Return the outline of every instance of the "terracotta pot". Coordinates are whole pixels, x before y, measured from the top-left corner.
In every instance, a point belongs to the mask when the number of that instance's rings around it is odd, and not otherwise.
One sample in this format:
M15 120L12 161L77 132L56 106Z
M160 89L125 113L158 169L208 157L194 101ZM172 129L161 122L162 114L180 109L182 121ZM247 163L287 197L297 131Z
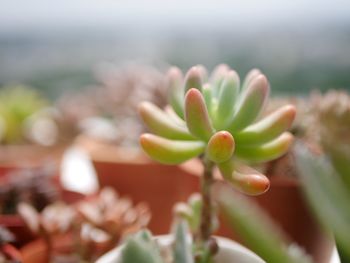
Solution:
M44 165L52 163L57 169L55 174L59 175L60 164L64 151L67 146L63 145L52 146L48 147L36 145L0 145L0 178L11 172L15 170L27 168L39 168Z
M294 178L278 177L273 177L271 180L271 186L269 190L266 194L256 197L250 197L259 204L286 233L292 240L302 247L313 257L315 262L320 263L329 263L333 251L334 243L324 231L310 210L303 196L298 180ZM226 226L224 220L220 228L219 234L237 240L241 241L237 235L230 229Z
M35 237L27 228L22 218L18 215L0 215L0 225L6 227L9 231L15 235L16 241L13 243L18 247L20 247L29 242L36 238ZM66 190L62 190L61 197L62 195L62 200L67 203L74 203L80 200L84 197L83 195L79 193Z
M231 262L240 263L264 263L264 261L251 251L235 242L225 238L220 237L216 237L217 242L220 249L217 255L215 256L214 261L216 263L233 263ZM99 259L98 259L96 263L117 263L121 262L120 257L123 246L114 249ZM173 237L169 235L160 236L156 237L158 244L162 247L170 247L173 241Z

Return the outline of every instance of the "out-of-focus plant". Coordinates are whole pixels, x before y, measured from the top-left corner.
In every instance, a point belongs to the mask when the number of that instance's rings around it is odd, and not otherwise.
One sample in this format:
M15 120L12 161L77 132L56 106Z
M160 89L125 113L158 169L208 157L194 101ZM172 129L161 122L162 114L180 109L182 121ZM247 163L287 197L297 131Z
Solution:
M194 258L197 263L211 262L215 251L212 249L214 241L211 236L214 229L215 210L211 194L211 188L214 181L213 172L214 167L218 167L224 179L241 192L251 195L257 195L266 192L269 187L269 181L267 177L250 167L245 163L259 163L274 159L284 154L287 150L293 138L291 134L286 131L293 121L295 114L295 108L290 105L285 105L263 118L259 119L269 96L269 84L267 78L258 70L253 70L249 72L242 85L236 72L225 65L219 65L208 80L207 71L203 66L196 66L190 69L184 79L179 68L171 68L168 73L169 99L170 104L163 110L149 102L145 102L140 105L139 112L144 122L151 131L156 134L143 134L140 138L140 143L144 151L152 158L162 163L169 164L177 164L199 156L204 168L201 185L201 203L199 225L194 236Z
M14 236L10 231L5 228L1 226L0 227L0 262L3 263L16 263L21 262L21 256L19 251L14 247L9 244L10 243L15 241L15 237Z
M0 110L1 132L1 139L3 143L8 144L20 143L24 142L30 138L26 138L26 122L31 116L47 107L49 104L37 91L31 88L24 86L19 85L15 86L11 86L3 87L0 91Z
M165 105L166 99L166 88L164 76L161 72L150 66L135 63L119 66L109 63L105 63L97 67L96 73L97 85L89 87L82 93L64 95L57 103L58 110L63 113L64 118L90 137L124 146L136 146L139 135L145 130L135 113L138 105L141 101L146 99L161 107Z
M46 207L40 214L30 205L26 203L19 204L18 209L19 213L25 221L29 229L35 234L44 239L46 244L50 262L71 262L72 258L76 262L94 262L95 259L114 246L123 238L129 234L133 233L146 226L150 219L150 213L148 207L144 204L140 204L133 206L131 200L124 198L119 198L116 192L109 188L103 188L97 196L89 198L74 205L68 205L61 202L57 202ZM67 255L55 250L54 243L56 238L66 234L73 246L71 253Z
M37 168L25 169L12 172L3 177L0 182L0 214L15 214L17 205L22 202L30 203L37 211L41 211L48 205L58 200L60 195L57 187L52 180L53 173L49 167L43 167L41 168Z
M350 180L349 178L350 166L350 97L346 92L330 91L323 96L318 95L317 102L318 115L320 123L320 135L319 139L323 149L323 153L316 155L311 151L307 150L300 145L297 148L296 162L300 177L303 184L306 195L312 207L325 227L333 232L337 245L339 254L342 262L350 262L350 224L350 210L349 206L350 198Z
M251 249L264 259L267 263L277 263L281 262L290 263L308 263L312 262L311 258L304 253L304 251L295 244L291 243L289 239L279 226L268 216L269 215L255 203L241 195L234 192L225 185L219 183L215 186L214 195L216 200L217 200L220 211L222 211L224 216L229 224Z
M68 139L66 134L67 126L60 113L53 109L48 100L34 88L22 85L11 85L0 88L0 140L2 144L36 144L46 146L50 146L65 142Z

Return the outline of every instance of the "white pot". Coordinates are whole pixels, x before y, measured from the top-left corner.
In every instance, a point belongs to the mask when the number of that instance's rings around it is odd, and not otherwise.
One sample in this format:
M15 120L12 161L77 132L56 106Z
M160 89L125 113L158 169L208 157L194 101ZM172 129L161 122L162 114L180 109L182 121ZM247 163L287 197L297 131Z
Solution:
M239 244L229 239L220 237L216 237L218 244L219 248L219 253L215 257L215 263L233 263L231 262L240 263L267 263L251 251ZM121 251L122 247L117 247L106 254L96 261L96 263L119 263L120 259ZM165 247L171 245L173 239L171 235L165 235L161 236L157 236L156 238L159 244Z

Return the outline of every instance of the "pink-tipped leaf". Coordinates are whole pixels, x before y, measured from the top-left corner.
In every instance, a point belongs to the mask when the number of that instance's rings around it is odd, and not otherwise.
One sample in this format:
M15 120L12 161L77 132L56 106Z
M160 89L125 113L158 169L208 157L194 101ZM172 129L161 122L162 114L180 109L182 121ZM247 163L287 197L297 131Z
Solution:
M182 73L180 69L176 67L171 67L167 73L167 74L168 96L170 105L171 105L175 112L182 118L183 118L183 92L182 85L183 77Z
M239 103L235 109L234 117L229 127L229 131L234 134L239 131L245 128L254 122L261 112L264 106L269 94L269 84L267 79L264 75L260 74L253 79L249 84L247 88L243 93Z
M189 132L185 126L181 126L171 119L168 114L163 111L155 105L149 102L142 102L139 107L139 113L142 118L144 122L150 130L156 134L169 139L186 140L193 140L194 138Z
M264 175L252 168L242 164L232 161L234 160L229 160L225 162L218 164L219 169L221 173L226 180L231 183L233 187L242 192L249 195L259 195L265 193L269 189L270 183L268 178Z
M216 163L221 163L226 161L230 159L232 156L234 152L235 147L235 143L234 139L230 133L226 131L219 131L212 136L209 141L206 150L206 156L212 161Z
M238 74L232 70L227 73L227 74L222 83L221 86L218 97L218 101L214 119L214 127L217 129L225 129L233 117L234 110L234 106L239 92L239 88L240 82Z
M190 68L187 73L185 77L184 95L185 94L186 94L188 90L192 89L192 88L196 89L200 91L202 90L202 75L203 73L201 68L199 67L195 66L191 68Z
M235 155L240 158L248 161L257 163L260 162L265 162L273 160L285 154L288 150L290 146L293 141L293 135L288 132L284 132L278 137L272 141L261 145L250 145L252 146L238 145L236 146Z
M190 89L187 93L185 97L185 118L187 126L192 135L196 137L205 141L208 141L214 132L209 116L207 108L203 97L200 91L196 89Z
M246 145L259 144L265 143L272 140L277 137L290 128L295 118L296 112L295 106L291 105L285 105L270 114L261 120L249 126L240 132L238 132L235 136L237 143Z
M178 164L188 160L197 156L204 152L205 147L205 143L198 141L187 141L171 140L160 137L156 135L150 134L143 134L140 138L140 143L144 151L153 159L161 163L168 164Z

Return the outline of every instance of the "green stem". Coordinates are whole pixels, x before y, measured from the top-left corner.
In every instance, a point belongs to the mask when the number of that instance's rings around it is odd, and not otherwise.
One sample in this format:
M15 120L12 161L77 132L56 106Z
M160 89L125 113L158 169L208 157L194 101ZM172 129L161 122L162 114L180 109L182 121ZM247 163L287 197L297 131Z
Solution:
M212 225L213 203L211 195L211 187L214 181L213 174L213 168L214 164L203 156L202 161L204 168L203 175L201 178L201 188L202 204L203 202L201 213L201 219L200 223L199 232L197 235L196 244L197 249L205 254L206 248L207 250L206 246L212 234L212 229L213 229ZM195 262L203 262L203 258L201 257Z

